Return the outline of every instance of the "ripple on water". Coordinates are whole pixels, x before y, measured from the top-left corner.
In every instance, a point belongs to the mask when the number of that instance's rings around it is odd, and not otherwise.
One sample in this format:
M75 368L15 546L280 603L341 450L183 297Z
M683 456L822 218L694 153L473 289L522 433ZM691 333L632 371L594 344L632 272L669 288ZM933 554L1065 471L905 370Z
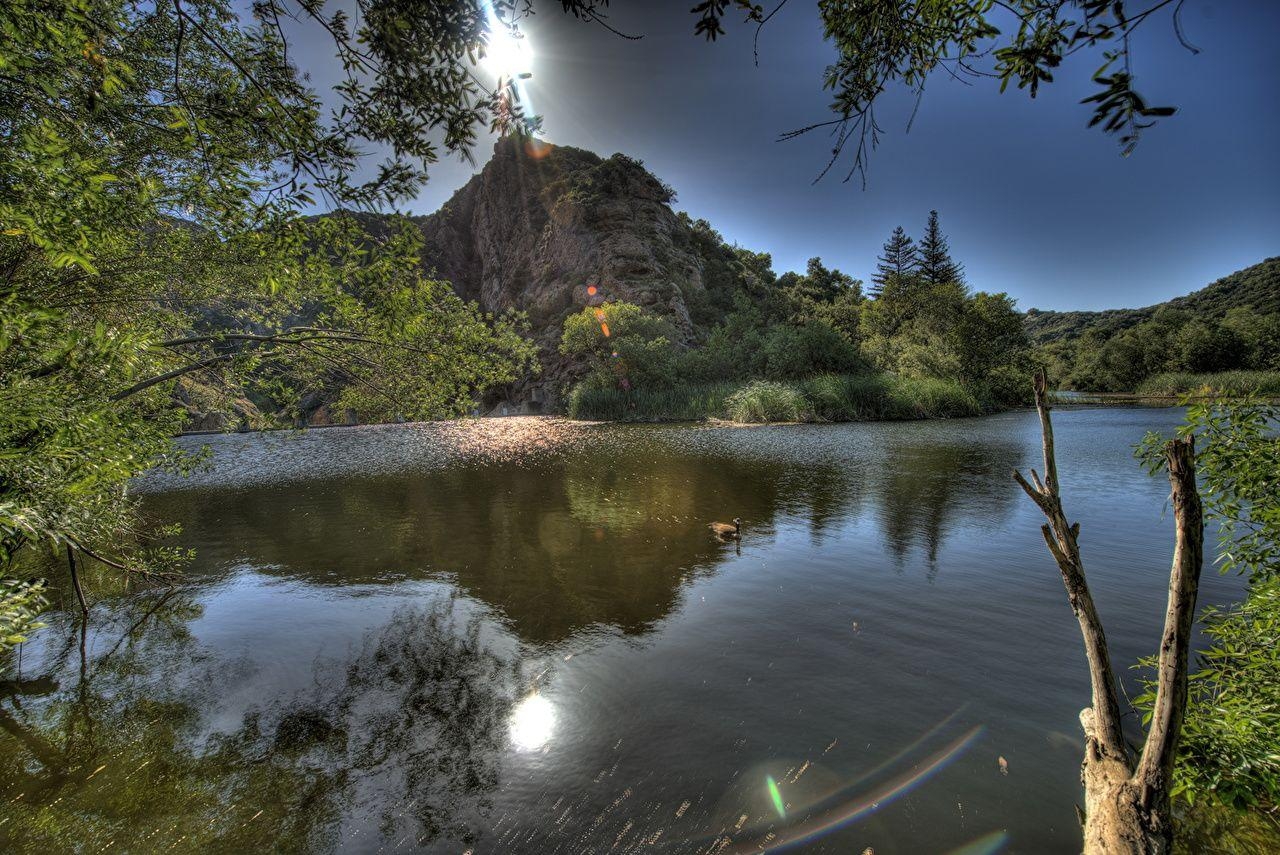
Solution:
M180 437L179 446L194 453L207 446L211 453L209 459L188 476L154 470L135 482L136 489L145 492L218 487L232 487L359 475L375 475L446 467L461 464L493 464L539 459L593 446L603 439L602 424L544 416L528 416L251 433L235 433Z

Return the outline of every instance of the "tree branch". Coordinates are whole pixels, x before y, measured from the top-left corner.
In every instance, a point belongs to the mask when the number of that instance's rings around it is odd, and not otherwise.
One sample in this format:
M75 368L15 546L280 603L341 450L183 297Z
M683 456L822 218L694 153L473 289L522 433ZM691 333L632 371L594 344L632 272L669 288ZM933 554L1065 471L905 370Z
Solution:
M1194 437L1169 440L1165 447L1176 528L1166 616L1157 669L1157 688L1148 735L1134 777L1147 799L1159 798L1161 794L1167 795L1185 710L1188 688L1188 656L1203 559L1203 512L1195 481Z
M1041 426L1045 474L1043 482L1037 476L1035 488L1015 471L1014 479L1043 512L1049 523L1041 527L1046 544L1059 567L1072 608L1077 617L1090 670L1094 732L1100 747L1115 758L1127 758L1127 751L1121 729L1116 683L1104 630L1088 586L1078 546L1079 527L1068 523L1061 505L1053 434L1047 399L1047 379L1041 370L1036 376L1034 386L1036 404Z
M233 358L234 354L227 353L218 355L184 365L165 373L148 378L137 383L112 395L109 400L118 401L131 396L161 383Z

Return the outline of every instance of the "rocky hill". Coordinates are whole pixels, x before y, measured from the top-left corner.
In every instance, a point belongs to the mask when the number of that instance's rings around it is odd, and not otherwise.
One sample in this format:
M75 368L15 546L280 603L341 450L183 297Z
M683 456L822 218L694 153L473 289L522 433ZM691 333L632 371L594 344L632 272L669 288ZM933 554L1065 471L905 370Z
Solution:
M564 318L590 304L613 299L639 304L669 319L686 343L695 334L689 306L705 290L704 271L709 261L688 220L672 211L673 192L636 161L618 153L606 159L585 150L506 137L496 144L491 160L437 212L417 219L427 240L423 259L465 299L476 301L485 311L518 310L527 313L541 356L543 375L502 391L506 404L534 411L552 408L560 391L575 377L576 368L556 352Z
M1077 311L1060 312L1031 309L1026 315L1025 326L1034 343L1043 344L1058 340L1076 338L1088 329L1101 329L1112 334L1125 330L1151 318L1163 306L1185 311L1203 319L1219 320L1232 308L1241 307L1248 308L1262 315L1280 311L1280 257L1273 257L1222 278L1191 294L1144 308L1107 310L1099 312Z

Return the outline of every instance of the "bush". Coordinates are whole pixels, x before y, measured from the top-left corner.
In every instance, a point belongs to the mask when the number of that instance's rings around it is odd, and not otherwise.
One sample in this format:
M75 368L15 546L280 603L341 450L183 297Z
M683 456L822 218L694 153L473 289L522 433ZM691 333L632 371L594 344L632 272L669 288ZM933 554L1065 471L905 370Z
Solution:
M781 380L794 380L825 372L840 373L859 371L863 364L856 347L846 338L826 323L814 320L801 326L787 324L775 327L768 332L764 342L764 373L771 378Z
M809 403L811 412L816 419L830 422L886 419L900 417L889 411L889 391L894 379L888 375L876 374L860 375L824 375L807 380L801 387Z
M789 422L805 421L810 417L806 400L799 390L793 386L771 381L752 381L729 396L725 402L725 413L731 421L744 423Z
M1246 602L1226 610L1206 609L1201 618L1211 644L1199 657L1190 680L1188 704L1175 770L1173 794L1192 802L1207 795L1236 808L1280 803L1280 582L1273 580L1252 587ZM1154 700L1154 684L1148 684L1148 691L1135 701L1148 720ZM1143 663L1154 667L1154 658Z

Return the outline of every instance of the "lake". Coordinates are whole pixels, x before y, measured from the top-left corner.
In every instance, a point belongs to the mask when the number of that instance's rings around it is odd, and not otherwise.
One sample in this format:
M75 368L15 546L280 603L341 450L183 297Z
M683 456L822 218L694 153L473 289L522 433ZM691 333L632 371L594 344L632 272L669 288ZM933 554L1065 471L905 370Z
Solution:
M170 592L90 580L93 619L82 639L78 622L57 611L21 652L20 671L0 702L0 849L101 851L760 852L1078 853L1079 710L1089 702L1087 664L1059 574L1041 540L1039 513L1010 479L1010 469L1040 467L1038 422L1033 411L953 421L747 427L587 425L541 418L183 438L187 447L211 446L210 466L188 479L151 475L136 487L149 517L183 526L167 545L195 551L184 586ZM1064 408L1054 413L1063 492L1113 650L1131 696L1139 676L1127 667L1157 647L1173 541L1167 481L1146 477L1131 454L1146 430L1173 431L1179 409ZM1245 585L1206 568L1201 603L1238 600ZM706 523L743 518L740 543L714 540Z

